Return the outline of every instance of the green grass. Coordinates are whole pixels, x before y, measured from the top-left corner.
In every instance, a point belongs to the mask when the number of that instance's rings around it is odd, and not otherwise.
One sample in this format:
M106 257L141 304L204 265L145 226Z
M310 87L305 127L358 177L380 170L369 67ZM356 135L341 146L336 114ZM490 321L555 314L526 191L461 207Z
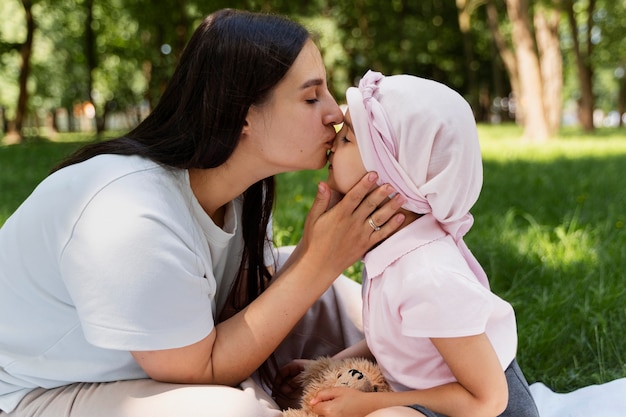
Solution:
M520 342L520 363L531 381L540 380L557 390L567 390L626 376L626 339L620 334L626 327L626 208L626 194L624 190L626 167L626 131L600 131L597 135L585 137L566 131L562 139L547 145L520 144L516 139L500 139L487 127L481 129L485 171L483 192L473 212L477 222L466 240L488 272L495 292L512 302L517 313Z
M621 335L626 325L626 130L601 130L591 135L584 135L574 130L564 131L559 140L540 145L524 143L518 139L521 130L512 126L479 126L484 160L484 184L480 199L473 210L475 224L465 240L487 271L494 291L512 303L517 313L519 337L519 361L529 381L541 381L556 391L566 391L626 376L626 338ZM32 141L22 145L0 146L0 225L57 162L91 137L61 136L62 142ZM305 217L313 200L317 182L326 178L325 170L283 174L279 176L274 226L276 243L280 245L296 243L300 237ZM358 263L346 273L357 281L361 267Z

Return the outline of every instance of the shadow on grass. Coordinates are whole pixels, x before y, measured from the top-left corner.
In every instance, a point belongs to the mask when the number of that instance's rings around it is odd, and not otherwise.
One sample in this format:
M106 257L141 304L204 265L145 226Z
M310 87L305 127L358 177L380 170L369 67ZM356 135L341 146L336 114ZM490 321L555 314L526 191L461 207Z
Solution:
M518 318L519 344L519 360L530 382L540 380L556 390L565 391L626 376L626 340L621 335L626 325L626 286L623 273L626 267L626 195L623 191L626 155L569 159L561 158L549 162L511 161L504 164L485 161L485 182L480 199L473 210L476 222L466 240L487 271L494 291L513 304Z

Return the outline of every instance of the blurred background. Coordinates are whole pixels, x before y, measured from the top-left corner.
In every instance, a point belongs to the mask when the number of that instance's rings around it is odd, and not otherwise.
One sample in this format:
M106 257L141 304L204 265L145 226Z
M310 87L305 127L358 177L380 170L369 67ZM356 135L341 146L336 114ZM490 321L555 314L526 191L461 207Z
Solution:
M325 60L332 91L341 104L346 87L355 84L368 68L388 74L408 73L444 82L467 97L480 123L514 122L520 125L525 139L540 142L557 136L560 126L580 126L584 131L623 125L626 102L626 0L309 0L228 0L0 0L0 136L4 143L18 143L31 135L52 138L58 132L103 132L107 130L125 130L135 125L154 107L190 35L201 20L212 11L226 7L285 14L307 26L317 38Z

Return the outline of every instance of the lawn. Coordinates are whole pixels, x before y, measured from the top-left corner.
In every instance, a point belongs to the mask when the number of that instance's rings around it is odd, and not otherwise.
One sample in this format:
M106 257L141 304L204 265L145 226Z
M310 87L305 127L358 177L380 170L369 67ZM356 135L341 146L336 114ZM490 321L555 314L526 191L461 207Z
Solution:
M517 313L519 337L519 361L530 382L541 381L556 391L565 391L626 376L626 339L621 335L626 327L626 180L626 130L601 130L591 135L583 135L576 131L564 131L560 139L539 146L519 141L519 130L512 126L479 126L484 160L484 184L481 196L473 211L476 223L465 239L489 275L493 291L511 302ZM10 215L56 162L90 138L63 136L63 142L32 141L20 146L0 146L0 225ZM280 245L295 243L299 239L306 214L314 196L316 182L325 178L325 170L283 174L279 176L274 225L276 242ZM358 281L360 268L358 263L346 273Z

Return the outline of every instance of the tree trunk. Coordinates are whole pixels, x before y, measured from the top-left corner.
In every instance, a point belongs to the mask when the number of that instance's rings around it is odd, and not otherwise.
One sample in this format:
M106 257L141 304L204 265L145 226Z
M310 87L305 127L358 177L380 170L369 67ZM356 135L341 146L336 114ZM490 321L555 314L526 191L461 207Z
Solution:
M521 96L520 89L520 84L518 74L518 68L514 53L508 45L504 37L499 28L499 19L498 12L493 0L489 0L487 3L487 14L488 22L493 39L508 75L511 88L514 97L517 98ZM523 109L518 107L515 116L518 123L522 124L524 119L523 113Z
M576 60L580 91L580 96L578 102L578 111L579 121L582 127L586 131L594 131L593 114L594 107L593 84L592 80L593 74L591 63L592 44L591 39L591 30L593 26L593 14L595 6L595 0L589 0L587 14L588 12L585 45L581 45L579 37L579 27L577 22L572 0L568 0L566 10L572 38L574 46L574 52Z
M464 58L468 76L467 89L469 93L469 102L476 117L478 114L480 104L479 102L476 72L474 65L474 47L471 35L471 13L476 4L476 0L456 0L458 15L459 28L463 36Z
M87 96L94 107L95 111L95 120L96 132L99 137L104 129L104 122L101 117L99 109L94 96L93 78L93 74L98 65L98 62L96 50L96 35L93 26L93 10L94 0L87 0L85 4L86 8L85 31L85 51L88 68L87 75Z
M624 126L624 117L626 114L626 75L622 75L620 79L619 88L618 99L618 103L617 108L620 116L619 121L619 126L622 127Z
M506 0L508 13L512 26L512 38L519 70L520 92L518 99L518 107L523 108L524 120L524 136L527 140L536 141L546 141L550 136L543 103L543 86L539 61L529 21L528 4L526 0Z
M559 23L561 14L557 0L552 2L555 8L551 9L543 7L536 8L534 18L537 44L540 56L540 63L543 86L543 95L544 107L550 136L555 136L558 132L560 127L562 108L563 66L559 38Z
M32 12L32 2L29 0L21 0L25 11L27 34L25 42L20 46L21 65L19 77L19 93L15 119L8 123L8 127L7 134L5 138L5 143L19 143L23 140L22 131L24 121L27 113L28 94L27 84L30 73L31 65L30 61L35 30L36 26Z

